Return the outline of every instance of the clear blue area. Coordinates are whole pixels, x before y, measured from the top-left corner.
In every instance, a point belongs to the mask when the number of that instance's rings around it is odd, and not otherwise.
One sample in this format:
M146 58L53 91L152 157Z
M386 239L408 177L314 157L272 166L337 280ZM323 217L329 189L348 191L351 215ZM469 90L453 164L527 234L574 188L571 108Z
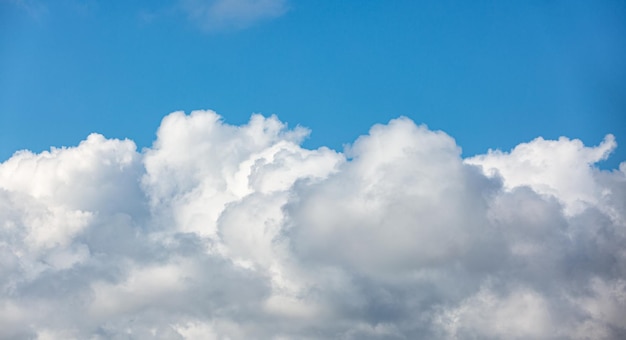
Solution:
M597 145L607 133L615 134L619 146L615 154L601 166L613 168L626 159L626 1L515 1L291 0L290 10L281 17L261 22L246 29L207 33L198 28L172 1L34 1L0 0L0 161L8 158L14 151L27 148L38 152L53 146L75 145L93 131L115 138L132 138L140 148L150 145L163 115L176 110L214 109L229 123L238 124L247 121L251 113L275 114L284 121L313 129L307 147L326 145L339 150L373 125L403 115L452 135L463 148L464 157L484 152L489 148L507 149L538 136L554 139L562 135L581 139L588 145Z

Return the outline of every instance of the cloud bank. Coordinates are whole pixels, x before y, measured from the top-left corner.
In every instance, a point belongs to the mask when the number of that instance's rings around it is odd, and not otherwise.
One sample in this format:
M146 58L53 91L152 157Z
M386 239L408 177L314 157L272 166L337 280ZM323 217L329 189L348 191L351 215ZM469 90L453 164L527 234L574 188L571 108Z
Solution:
M463 160L453 137L401 118L376 126L341 153L325 148L310 150L300 146L309 131L299 127L290 129L276 118L253 115L245 126L227 125L213 111L195 111L188 115L178 111L164 117L152 147L139 151L131 140L109 139L94 133L75 147L57 148L38 154L22 150L0 165L0 339L71 339L413 339L418 338L479 339L617 339L626 337L626 162L611 172L593 166L617 146L612 135L593 148L566 138L550 141L539 138L506 152L496 151Z

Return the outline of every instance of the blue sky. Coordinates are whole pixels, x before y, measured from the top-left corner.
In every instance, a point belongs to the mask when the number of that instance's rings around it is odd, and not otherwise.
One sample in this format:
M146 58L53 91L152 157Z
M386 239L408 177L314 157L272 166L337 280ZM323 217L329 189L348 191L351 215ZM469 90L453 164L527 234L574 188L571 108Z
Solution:
M79 1L0 0L0 159L7 159L18 149L45 150L52 146L75 145L93 131L111 138L131 138L142 148L150 145L162 117L175 110L213 109L223 116L226 122L237 124L247 121L251 113L274 114L291 125L302 124L313 131L305 146L327 145L338 150L377 123L385 123L393 117L406 116L433 129L441 129L455 138L466 156L485 152L489 148L507 149L536 137L556 138L562 135L581 139L588 145L597 145L607 133L615 134L619 147L603 166L613 168L626 157L626 4L621 1L266 1L255 8L212 14L204 1Z

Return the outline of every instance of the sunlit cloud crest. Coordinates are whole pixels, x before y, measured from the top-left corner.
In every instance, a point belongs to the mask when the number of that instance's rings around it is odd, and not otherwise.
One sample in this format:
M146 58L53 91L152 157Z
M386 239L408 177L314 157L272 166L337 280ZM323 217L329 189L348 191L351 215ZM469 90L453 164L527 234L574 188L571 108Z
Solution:
M374 126L341 153L328 148L308 149L301 146L310 131L299 126L291 128L274 116L253 115L245 125L228 125L212 110L188 113L176 112L164 117L152 147L139 151L131 140L110 139L94 133L76 146L56 148L38 154L20 150L0 166L0 338L162 338L166 339L229 338L474 338L617 339L625 335L626 257L626 163L613 170L600 170L594 166L618 146L610 134L597 146L587 146L575 139L546 140L538 138L507 151L494 151L464 159L454 139L442 131L433 131L404 117Z

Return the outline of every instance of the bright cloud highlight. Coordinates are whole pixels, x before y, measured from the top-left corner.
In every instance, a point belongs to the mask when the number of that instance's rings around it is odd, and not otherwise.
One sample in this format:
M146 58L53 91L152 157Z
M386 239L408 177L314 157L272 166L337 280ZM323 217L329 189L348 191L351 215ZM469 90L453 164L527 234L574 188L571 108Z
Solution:
M539 138L506 152L495 151L465 159L452 137L402 118L375 126L341 153L324 147L310 151L300 145L310 131L300 127L291 129L275 117L252 116L247 125L228 125L213 111L195 111L188 115L177 111L164 118L151 148L138 151L131 140L108 139L95 133L75 147L57 148L38 154L20 150L0 166L0 337L46 339L207 339L292 338L313 339L468 338L617 339L626 336L626 181L626 163L611 171L600 170L593 165L608 156L617 144L611 135L594 148L566 138L550 141Z

